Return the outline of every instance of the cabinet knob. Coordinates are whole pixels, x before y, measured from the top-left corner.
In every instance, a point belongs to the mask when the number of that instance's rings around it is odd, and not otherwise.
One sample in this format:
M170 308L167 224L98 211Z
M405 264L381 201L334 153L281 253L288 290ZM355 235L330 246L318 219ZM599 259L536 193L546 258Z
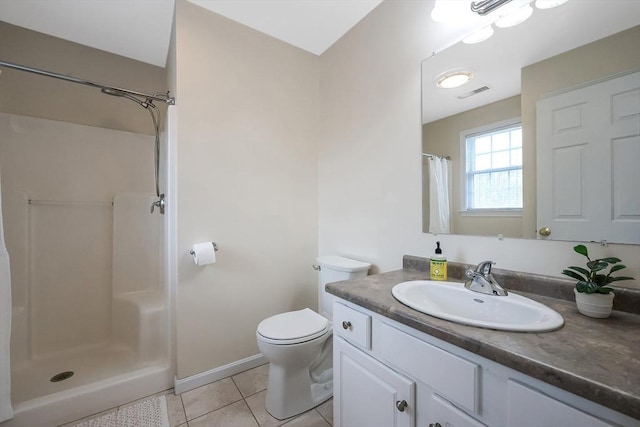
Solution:
M347 330L351 328L352 326L351 322L347 321L343 321L342 324L343 329Z
M397 401L396 404L397 409L401 412L404 412L405 409L408 405L406 401L404 400L400 401Z
M431 423L430 422L429 427L442 427L440 423Z

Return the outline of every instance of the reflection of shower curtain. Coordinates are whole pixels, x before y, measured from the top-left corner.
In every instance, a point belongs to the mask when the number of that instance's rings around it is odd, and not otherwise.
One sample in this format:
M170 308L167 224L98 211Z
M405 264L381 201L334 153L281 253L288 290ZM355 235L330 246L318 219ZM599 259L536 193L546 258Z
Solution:
M431 233L450 233L450 178L449 180L451 164L449 160L435 156L431 156L428 161L429 167L429 227L428 231Z
M13 417L13 410L11 404L10 381L10 343L12 306L9 257L4 240L2 217L1 186L0 187L0 422Z

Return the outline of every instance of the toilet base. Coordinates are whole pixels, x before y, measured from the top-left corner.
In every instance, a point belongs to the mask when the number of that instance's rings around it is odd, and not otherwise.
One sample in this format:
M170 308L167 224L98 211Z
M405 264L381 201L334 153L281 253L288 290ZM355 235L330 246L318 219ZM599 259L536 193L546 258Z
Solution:
M301 372L300 378L294 378L288 377L287 387L282 387L282 380L277 366L270 365L269 378L265 402L265 407L268 413L277 419L281 420L295 416L307 411L323 403L332 397L333 391L332 369L328 369L319 376L321 382L316 382L312 383L308 372Z

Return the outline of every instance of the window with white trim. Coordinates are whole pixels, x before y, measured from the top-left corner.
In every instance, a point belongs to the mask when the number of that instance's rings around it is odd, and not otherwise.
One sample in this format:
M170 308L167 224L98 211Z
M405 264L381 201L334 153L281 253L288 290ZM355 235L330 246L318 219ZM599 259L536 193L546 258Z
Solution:
M465 211L479 213L492 211L521 211L523 206L522 163L522 129L521 122L505 126L497 127L466 135L464 145L466 153L465 196Z

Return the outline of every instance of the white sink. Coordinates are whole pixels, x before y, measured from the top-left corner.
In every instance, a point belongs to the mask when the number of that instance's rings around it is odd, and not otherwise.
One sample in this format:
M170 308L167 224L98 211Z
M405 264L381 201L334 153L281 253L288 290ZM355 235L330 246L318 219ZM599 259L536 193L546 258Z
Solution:
M463 283L423 280L418 280L399 283L392 288L392 295L402 303L423 313L439 318L467 325L500 330L530 332L539 332L548 331L560 328L564 322L562 316L555 311L544 305L522 296L510 293L506 296L499 296L487 295L466 289Z

